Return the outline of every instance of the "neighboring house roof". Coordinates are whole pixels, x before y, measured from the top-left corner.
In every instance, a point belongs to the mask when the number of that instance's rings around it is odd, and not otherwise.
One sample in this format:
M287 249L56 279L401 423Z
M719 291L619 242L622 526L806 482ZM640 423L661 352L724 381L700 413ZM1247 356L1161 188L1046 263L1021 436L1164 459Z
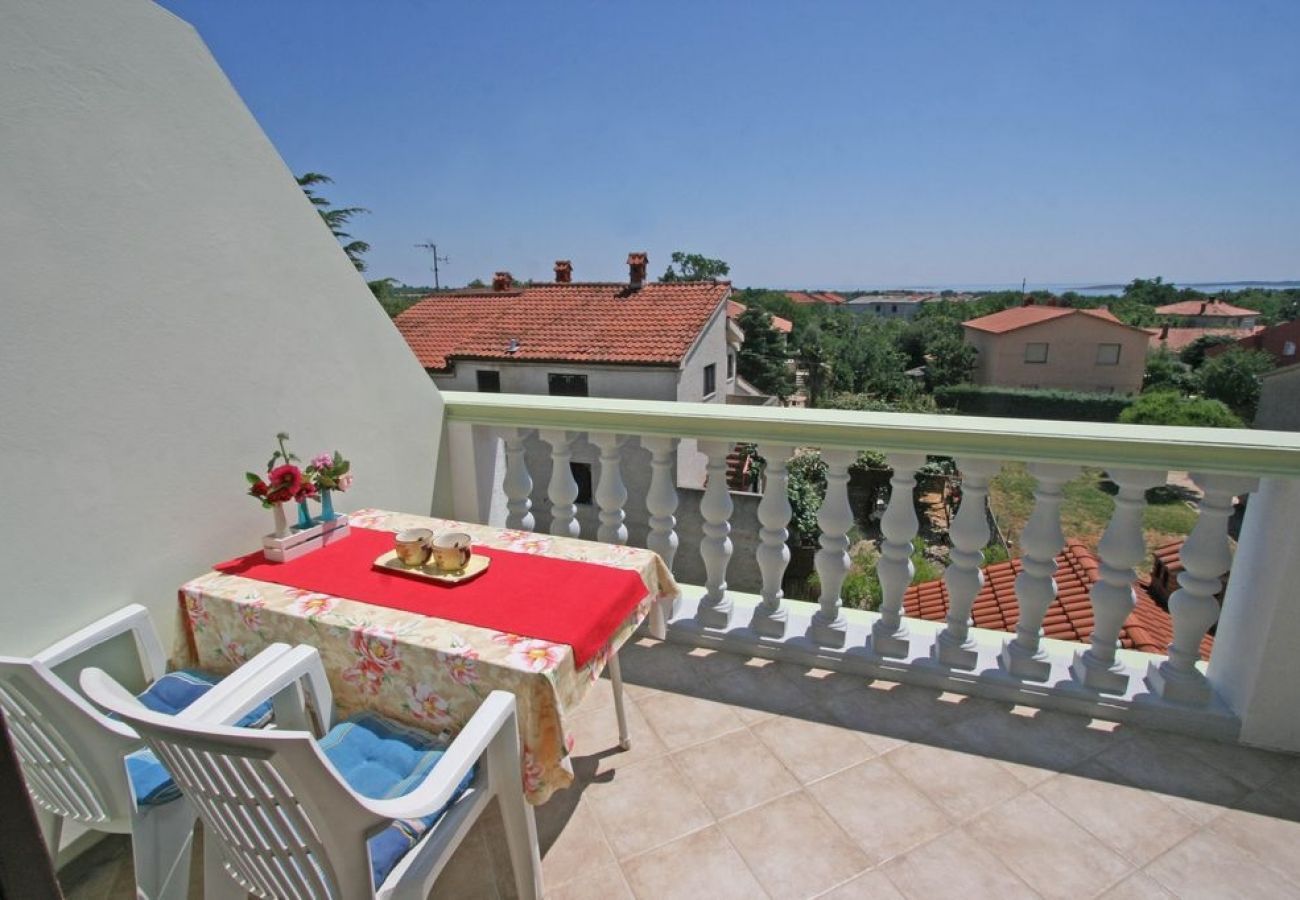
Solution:
M1167 327L1151 331L1150 343L1153 348L1164 347L1173 352L1177 352L1204 336L1225 336L1237 339L1247 338L1264 329L1262 325L1248 328L1190 327Z
M823 304L841 304L845 302L843 297L832 292L786 292L786 296L793 302L804 305Z
M1085 643L1090 640L1094 622L1090 593L1099 576L1099 560L1081 541L1071 539L1056 560L1057 596L1047 610L1042 626L1045 637ZM1021 559L1006 561L985 567L985 582L973 605L971 616L976 627L1013 633L1018 623L1019 611L1013 582L1021 569ZM1120 630L1121 647L1152 653L1165 653L1173 638L1172 620L1168 612L1158 605L1141 581L1133 584L1137 604ZM948 611L949 599L946 585L940 579L907 587L903 600L904 614L936 622L945 621ZM1201 657L1208 660L1214 639L1208 635L1201 641ZM1160 550L1178 552L1180 542Z
M1234 306L1220 300L1207 301L1187 300L1155 308L1156 314L1178 316L1231 317L1258 316L1258 311Z
M771 315L772 327L779 332L788 334L792 331L793 325L791 321L775 315ZM734 320L746 311L747 307L740 303L733 300L728 300L728 318Z
M1297 348L1300 344L1300 320L1293 320L1272 326L1256 328L1253 333L1238 340L1235 345L1224 344L1207 348L1206 356L1211 357L1227 351L1231 346L1237 346L1247 350L1257 350L1267 352L1274 358L1275 366L1286 366L1300 359L1297 353Z
M534 285L506 291L489 291L428 296L396 317L395 323L425 369L446 370L456 358L660 365L678 365L731 291L730 282L646 283L633 290L627 283L578 283Z
M1145 330L1123 323L1106 308L1086 309L1029 305L1007 309L964 322L964 327L993 334L1000 334L1074 315L1084 315L1120 326L1147 334Z

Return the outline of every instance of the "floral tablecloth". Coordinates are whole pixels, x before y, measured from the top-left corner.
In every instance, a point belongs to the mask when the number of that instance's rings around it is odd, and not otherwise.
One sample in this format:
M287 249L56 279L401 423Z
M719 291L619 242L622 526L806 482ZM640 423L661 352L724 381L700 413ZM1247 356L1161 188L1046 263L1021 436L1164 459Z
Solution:
M660 557L646 550L379 510L364 510L348 515L352 525L394 532L413 527L469 532L475 544L517 552L547 555L637 571L647 588L646 595L583 669L575 669L573 650L568 646L232 575L213 572L185 583L180 590L182 617L174 654L176 664L227 673L273 642L310 644L320 651L341 715L368 709L434 732L457 733L492 689L510 690L517 698L526 792L531 803L542 803L574 780L569 755L574 747L564 719L597 680L606 663L646 617L655 602L677 595L678 587Z

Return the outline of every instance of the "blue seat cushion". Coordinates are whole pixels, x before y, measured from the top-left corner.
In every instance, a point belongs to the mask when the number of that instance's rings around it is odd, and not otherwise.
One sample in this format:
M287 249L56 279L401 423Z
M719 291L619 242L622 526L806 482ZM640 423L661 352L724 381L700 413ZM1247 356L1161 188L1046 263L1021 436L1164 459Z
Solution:
M448 741L420 730L411 728L373 713L363 713L338 723L319 743L326 757L355 792L373 799L389 799L405 795L421 783L442 757ZM474 766L459 784L447 804L425 817L397 822L369 840L373 885L379 887L398 863L470 785L476 772Z
M185 669L165 674L137 696L141 703L152 711L173 715L185 709L205 694L220 681L219 677L196 670ZM149 749L142 749L126 756L126 766L138 806L160 805L176 799L181 795L166 769ZM239 720L238 727L262 727L269 722L272 712L271 702L266 701Z

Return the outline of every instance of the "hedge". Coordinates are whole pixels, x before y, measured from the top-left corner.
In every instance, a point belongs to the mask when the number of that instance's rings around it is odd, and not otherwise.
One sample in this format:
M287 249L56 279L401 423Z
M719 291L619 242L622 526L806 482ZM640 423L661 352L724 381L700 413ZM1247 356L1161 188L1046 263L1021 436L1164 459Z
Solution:
M968 415L1082 421L1115 422L1123 411L1131 405L1133 398L1123 395L1117 395L1044 389L1010 388L964 384L937 388L933 394L939 405Z

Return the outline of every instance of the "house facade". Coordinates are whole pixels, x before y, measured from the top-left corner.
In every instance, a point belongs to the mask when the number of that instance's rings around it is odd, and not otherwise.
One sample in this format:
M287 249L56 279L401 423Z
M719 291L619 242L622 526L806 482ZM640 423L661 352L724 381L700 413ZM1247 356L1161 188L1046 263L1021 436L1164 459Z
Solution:
M1141 389L1149 337L1146 330L1122 323L1106 309L1080 309L1030 305L1008 309L963 323L965 342L978 351L976 367L971 379L979 385L1108 393L1137 393Z
M1237 340L1234 344L1222 344L1209 347L1206 351L1207 358L1219 355L1234 346L1249 350L1255 350L1269 353L1273 357L1275 366L1284 367L1300 362L1300 320L1294 320L1269 327L1265 327Z
M1267 372L1261 379L1261 393L1253 424L1255 428L1283 431L1300 431L1300 362Z
M924 303L934 299L932 295L904 294L863 296L847 302L846 307L849 311L867 318L914 320L919 313Z

